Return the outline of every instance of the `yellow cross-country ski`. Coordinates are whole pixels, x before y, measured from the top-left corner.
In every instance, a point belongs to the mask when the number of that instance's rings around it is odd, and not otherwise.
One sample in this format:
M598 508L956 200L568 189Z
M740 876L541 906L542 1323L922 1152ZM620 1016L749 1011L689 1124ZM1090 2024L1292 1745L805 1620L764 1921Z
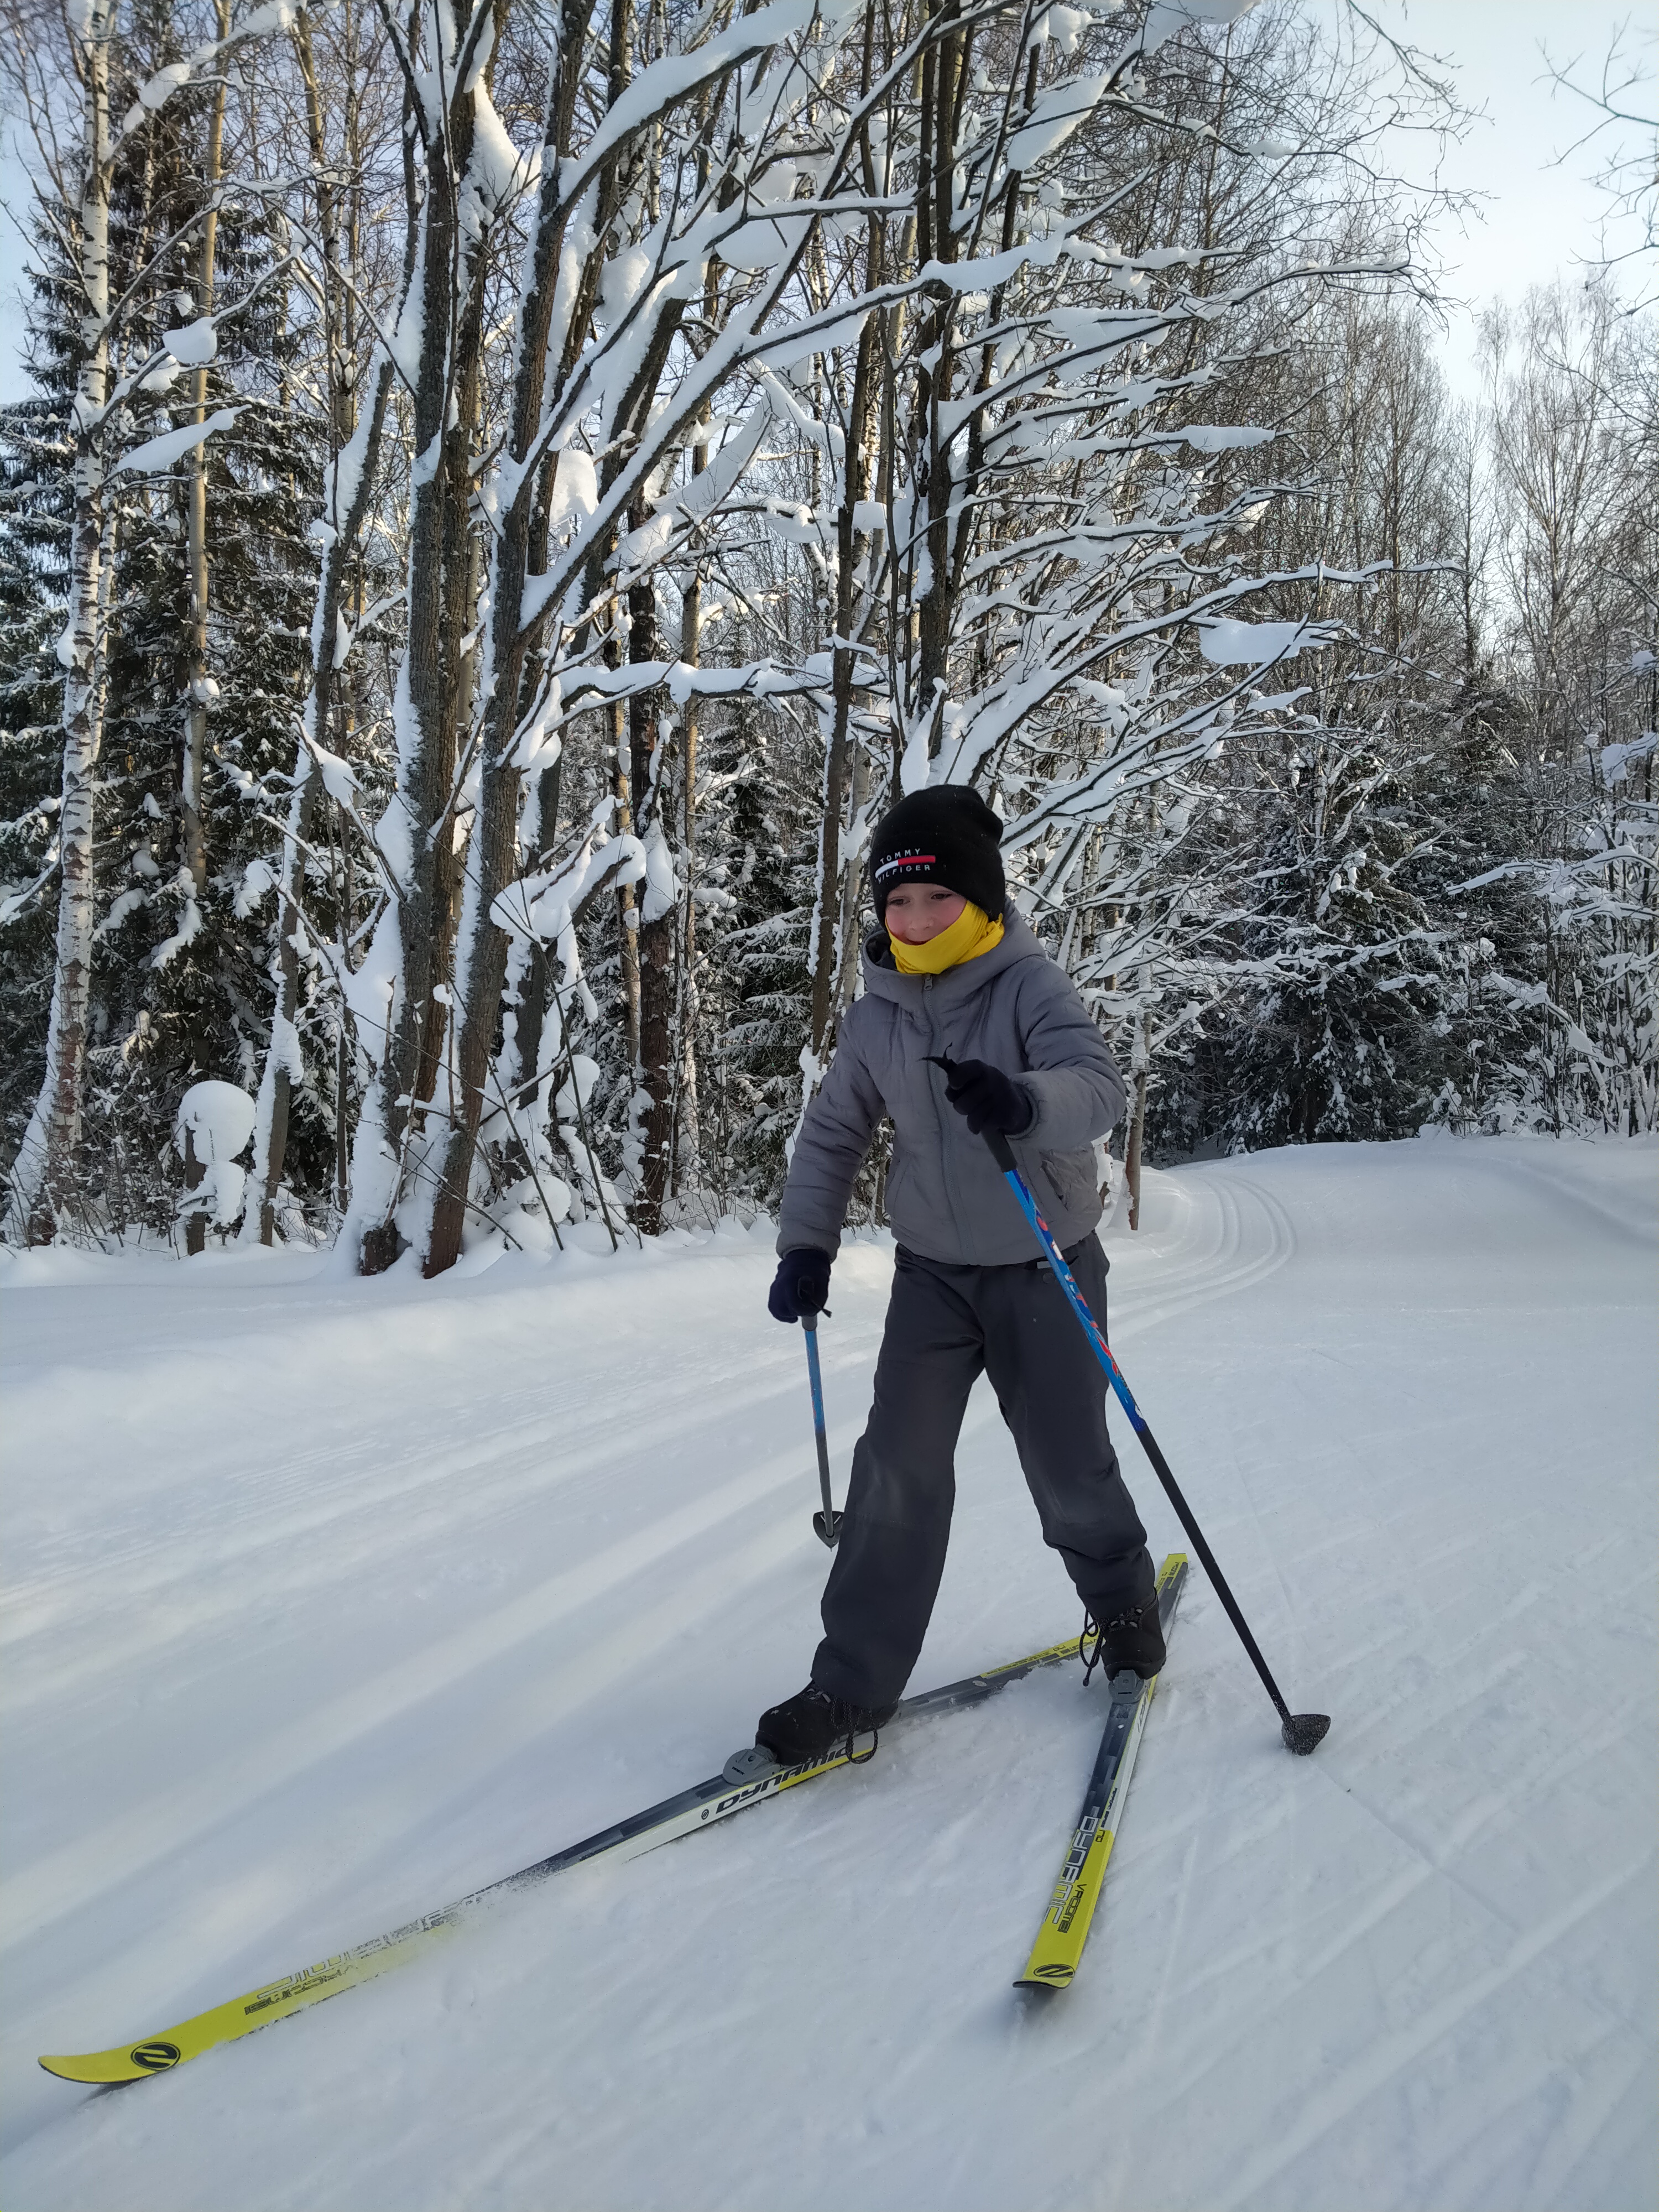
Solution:
M388 1971L448 1936L475 1906L600 1856L635 1856L767 1800L849 1762L843 1751L825 1760L786 1768L769 1766L737 1781L718 1775L434 1913L145 2038L91 2054L42 2056L40 2065L64 2079L87 2084L130 2083L165 2070ZM905 1699L895 1719L905 1723L981 1702L1033 1670L1077 1657L1079 1646L1074 1636L1013 1662Z
M1108 1718L1076 1828L1034 1946L1015 1986L1054 1989L1068 1986L1077 1972L1103 1881L1158 1677L1143 1681L1131 1674L1120 1674L1111 1684ZM1167 1638L1190 1564L1184 1553L1167 1556L1157 1580L1160 1620Z

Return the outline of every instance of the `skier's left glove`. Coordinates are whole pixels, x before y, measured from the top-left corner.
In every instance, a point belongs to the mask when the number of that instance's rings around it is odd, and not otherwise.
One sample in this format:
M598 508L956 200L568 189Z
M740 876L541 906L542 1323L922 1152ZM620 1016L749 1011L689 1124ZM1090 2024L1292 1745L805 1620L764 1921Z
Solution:
M1006 1136L1018 1136L1028 1131L1036 1119L1036 1107L1030 1095L995 1066L979 1059L951 1063L946 1086L946 1100L967 1119L971 1133L978 1136L989 1127Z

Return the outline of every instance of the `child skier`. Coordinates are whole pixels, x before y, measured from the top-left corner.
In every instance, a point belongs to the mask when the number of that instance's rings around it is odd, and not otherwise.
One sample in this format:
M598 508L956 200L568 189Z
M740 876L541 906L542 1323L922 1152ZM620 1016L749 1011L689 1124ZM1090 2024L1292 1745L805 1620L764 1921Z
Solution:
M1106 1259L1093 1232L1101 1213L1091 1145L1117 1121L1127 1097L1118 1070L1075 989L1006 901L997 815L969 788L943 785L902 799L877 827L869 860L878 928L864 947L865 994L849 1009L830 1072L805 1115L785 1185L769 1311L786 1324L823 1309L851 1186L884 1114L895 1126L885 1200L896 1241L896 1267L869 1423L854 1454L838 1547L822 1603L824 1632L805 1689L761 1717L756 1741L784 1765L810 1760L890 1717L918 1656L941 1579L954 1498L954 1449L971 1385L982 1370L991 1377L1042 1524L1096 1624L1106 1670L1156 1674L1165 1656L1146 1540L1106 1431L1104 1377L981 1134L988 1126L1006 1134L1087 1301L1104 1326Z

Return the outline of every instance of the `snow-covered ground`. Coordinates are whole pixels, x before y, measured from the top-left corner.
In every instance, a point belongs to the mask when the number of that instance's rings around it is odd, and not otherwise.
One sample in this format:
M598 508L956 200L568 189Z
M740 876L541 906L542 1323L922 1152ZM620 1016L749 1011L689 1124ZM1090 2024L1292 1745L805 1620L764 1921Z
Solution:
M0 1279L5 1417L3 2173L6 2212L1023 2212L1035 2207L1648 2212L1656 2183L1655 1464L1659 1154L1651 1146L1485 1141L1285 1152L1156 1177L1141 1237L1111 1233L1114 1344L1292 1701L1335 1717L1316 1757L1293 1760L1212 1592L1190 1586L1083 1974L1062 1996L1013 1993L1093 1753L1102 1698L1055 1672L889 1743L874 1762L629 1865L584 1869L513 1901L424 1961L132 2089L88 2094L39 2074L33 2056L133 2039L476 1887L708 1773L806 1673L823 1574L800 1340L765 1316L769 1240L734 1231L631 1255L504 1261L462 1280L338 1282L298 1257L13 1263ZM1064 1635L1077 1618L982 1385L962 1443L959 1519L917 1688ZM870 1240L843 1258L822 1338L838 1484L864 1413L890 1254ZM1180 1535L1120 1421L1125 1464L1160 1553Z

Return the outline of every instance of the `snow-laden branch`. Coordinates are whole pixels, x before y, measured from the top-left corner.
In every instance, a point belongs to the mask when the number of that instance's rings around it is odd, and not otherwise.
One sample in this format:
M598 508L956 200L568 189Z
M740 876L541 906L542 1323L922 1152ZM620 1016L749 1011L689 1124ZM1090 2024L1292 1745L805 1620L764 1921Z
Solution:
M278 34L290 29L301 14L301 0L262 0L222 39L202 44L179 61L167 65L149 76L139 88L137 98L127 112L109 149L112 163L126 140L143 129L188 84L202 85L204 72L250 41Z
M219 409L200 423L190 424L152 439L122 454L111 465L106 474L112 478L123 473L156 477L168 472L178 461L203 445L210 437L233 428L243 410L241 405Z

